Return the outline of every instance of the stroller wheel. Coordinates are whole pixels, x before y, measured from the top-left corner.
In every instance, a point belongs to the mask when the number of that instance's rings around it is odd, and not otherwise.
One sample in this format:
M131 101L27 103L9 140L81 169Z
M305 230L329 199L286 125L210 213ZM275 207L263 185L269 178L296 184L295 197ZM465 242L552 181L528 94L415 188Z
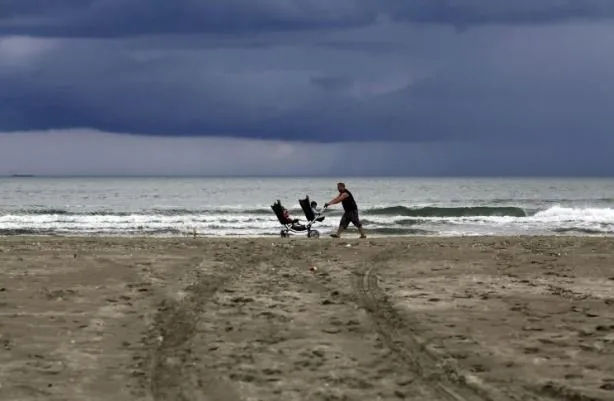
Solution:
M308 237L311 238L319 238L320 234L319 235L319 231L315 230L310 230L312 231L308 232Z

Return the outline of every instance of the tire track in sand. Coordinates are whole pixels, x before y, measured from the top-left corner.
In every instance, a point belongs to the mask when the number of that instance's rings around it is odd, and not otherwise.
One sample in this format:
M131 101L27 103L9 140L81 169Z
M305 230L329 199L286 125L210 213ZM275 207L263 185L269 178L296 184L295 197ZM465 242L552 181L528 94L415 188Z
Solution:
M217 291L236 276L241 268L238 264L221 262L221 266L205 273L205 263L212 264L208 258L202 260L189 274L188 285L183 289L184 295L180 300L166 299L159 305L153 327L149 333L147 342L151 348L149 357L150 369L148 380L149 391L155 401L213 401L217 400L240 401L240 397L233 388L217 378L215 372L203 371L199 363L199 357L192 352L192 343L200 318L207 304Z
M473 375L463 372L448 359L436 351L429 349L420 338L416 329L392 307L386 295L379 286L376 271L378 264L385 266L388 259L386 255L378 255L369 263L365 263L352 278L353 289L359 302L370 314L384 343L403 360L425 386L429 387L437 398L459 401L516 401L543 400L543 397L538 397L522 388L495 388L483 382Z

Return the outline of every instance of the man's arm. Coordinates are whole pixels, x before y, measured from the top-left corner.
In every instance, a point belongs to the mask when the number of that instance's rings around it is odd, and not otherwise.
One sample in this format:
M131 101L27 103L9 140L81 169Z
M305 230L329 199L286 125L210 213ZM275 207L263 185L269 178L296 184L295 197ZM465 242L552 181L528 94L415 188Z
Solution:
M348 194L344 192L333 199L324 205L326 207L330 205L336 204L342 201L349 196Z

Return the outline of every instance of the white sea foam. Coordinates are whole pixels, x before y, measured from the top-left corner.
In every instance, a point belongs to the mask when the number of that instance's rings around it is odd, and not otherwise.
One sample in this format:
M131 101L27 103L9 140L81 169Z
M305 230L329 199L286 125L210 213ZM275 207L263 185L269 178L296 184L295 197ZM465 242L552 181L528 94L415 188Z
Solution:
M234 211L230 213L225 208L223 214L212 211L200 214L196 213L178 214L93 214L60 214L56 213L40 214L15 213L0 215L0 229L4 234L30 232L66 234L145 235L184 235L196 232L202 235L255 235L278 234L280 226L273 213L267 214ZM524 217L504 216L426 216L410 217L399 215L373 215L366 212L362 215L366 228L378 232L392 234L438 234L442 235L457 234L521 234L578 232L602 234L614 233L614 208L570 208L555 206ZM327 215L325 221L314 226L324 231L332 231L338 223L339 215Z
M87 235L184 235L196 232L202 235L278 235L280 226L269 205L278 199L290 209L294 217L305 219L297 202L307 194L321 205L335 195L335 179L298 179L142 179L91 178L49 179L26 178L22 179L0 179L0 234L8 235L36 233ZM614 234L614 180L468 180L357 179L345 180L356 197L365 226L373 235L408 234L453 235L501 234ZM333 231L339 223L342 206L336 205L326 212L326 221L315 225L323 234Z

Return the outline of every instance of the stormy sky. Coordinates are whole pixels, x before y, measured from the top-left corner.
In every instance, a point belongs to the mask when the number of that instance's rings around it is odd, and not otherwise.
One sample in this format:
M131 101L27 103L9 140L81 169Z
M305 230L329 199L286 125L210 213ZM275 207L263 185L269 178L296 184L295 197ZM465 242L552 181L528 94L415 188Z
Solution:
M0 0L0 174L27 173L37 174L290 175L409 175L434 176L614 175L614 0L351 0Z

